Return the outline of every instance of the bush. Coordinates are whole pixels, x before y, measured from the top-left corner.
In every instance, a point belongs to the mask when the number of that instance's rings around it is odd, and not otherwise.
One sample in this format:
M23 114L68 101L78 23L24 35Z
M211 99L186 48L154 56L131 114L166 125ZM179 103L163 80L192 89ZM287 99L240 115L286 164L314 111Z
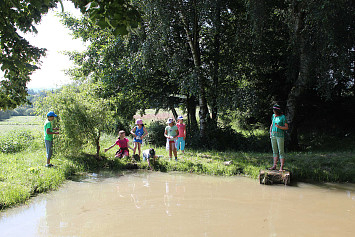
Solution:
M239 133L229 126L222 126L220 125L216 128L210 126L207 130L206 139L202 142L199 136L199 132L192 134L187 134L188 137L186 141L186 145L193 148L198 149L205 149L221 151L229 150L238 151L268 151L270 148L270 144L268 139L264 136L244 136L243 134Z
M147 125L147 130L149 134L146 138L146 141L150 144L156 146L165 146L166 138L165 140L164 133L166 125L165 121L159 120L158 121L154 121Z
M22 131L20 132L14 132L6 134L3 135L0 139L0 152L5 153L12 153L19 152L25 149L31 145L34 139L34 137L31 132L27 131Z

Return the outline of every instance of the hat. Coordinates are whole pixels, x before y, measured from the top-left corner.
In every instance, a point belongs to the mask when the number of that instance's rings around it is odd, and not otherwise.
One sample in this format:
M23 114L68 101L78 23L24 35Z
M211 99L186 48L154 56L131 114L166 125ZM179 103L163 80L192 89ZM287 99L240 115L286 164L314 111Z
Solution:
M57 117L57 115L52 111L50 111L47 115L47 117Z
M273 107L273 109L277 110L281 110L281 107L277 104L276 103Z
M180 119L183 120L183 116L181 114L178 118L179 121Z
M172 118L168 118L167 122L165 123L169 124L173 122L173 119Z
M137 119L136 122L136 124L143 124L143 123L142 119Z

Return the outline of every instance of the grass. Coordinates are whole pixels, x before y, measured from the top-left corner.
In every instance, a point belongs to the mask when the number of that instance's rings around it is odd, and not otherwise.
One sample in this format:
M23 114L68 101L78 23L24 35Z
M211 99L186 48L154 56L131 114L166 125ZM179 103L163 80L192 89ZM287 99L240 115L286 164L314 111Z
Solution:
M244 175L257 179L261 169L266 169L271 166L273 161L271 151L265 153L226 151L222 152L214 151L207 151L187 150L183 155L179 152L178 156L179 162L169 161L168 152L163 148L155 148L157 154L164 156L155 164L154 169L165 172L174 171L178 171L214 175ZM291 172L293 181L340 182L350 182L355 183L355 154L350 150L346 151L328 152L327 151L307 152L291 152L286 154L285 168ZM102 142L102 146L110 146L114 141L116 137L106 135ZM115 149L111 149L108 153L102 153L102 156L110 157L114 156ZM139 168L148 169L146 163L139 163ZM143 146L142 150L147 149L149 146ZM228 161L232 163L229 165L224 165Z
M2 146L1 139L15 148L8 152L0 151L0 209L6 208L26 202L30 198L38 193L57 189L61 184L75 175L87 172L96 172L100 170L118 170L134 168L148 169L147 162L138 162L134 165L128 160L121 160L114 158L117 146L106 153L101 152L102 160L98 160L91 154L95 154L94 147L84 147L86 154L71 155L55 154L52 160L54 168L45 168L46 158L40 120L38 128L33 130L27 130L29 125L23 124L15 126L23 126L23 131L0 132L0 146ZM265 169L273 164L271 151L266 153L246 152L224 151L225 152L190 150L188 146L184 156L179 151L178 162L168 160L168 152L162 147L155 147L157 154L163 156L154 164L154 170L164 172L177 171L201 174L230 176L235 175L244 175L256 179L261 169ZM355 156L351 149L340 151L323 151L287 152L285 168L292 172L292 181L323 182L350 182L355 183ZM102 150L115 142L117 136L109 135L103 135L101 141ZM0 125L4 125L15 123L15 120L6 121L0 121ZM28 118L15 118L19 124ZM141 150L151 148L145 144ZM18 134L24 134L29 140L23 138ZM231 164L225 165L226 160Z
M57 159L55 162L57 167L53 169L45 168L45 148L41 149L33 150L30 148L26 150L18 153L6 154L0 152L0 209L12 206L24 202L37 193L43 192L57 188L71 175L82 170L82 169L66 159Z
M15 131L25 131L23 130L30 131L41 131L43 122L40 117L36 116L13 116L13 117L3 120L0 121L0 136L4 134L9 133Z

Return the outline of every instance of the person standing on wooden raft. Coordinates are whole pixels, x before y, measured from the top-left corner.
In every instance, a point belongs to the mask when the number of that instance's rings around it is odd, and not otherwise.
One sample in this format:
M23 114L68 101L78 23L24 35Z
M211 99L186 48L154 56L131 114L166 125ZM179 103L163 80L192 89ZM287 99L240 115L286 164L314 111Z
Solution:
M286 121L286 118L278 104L277 104L273 106L273 111L274 113L272 117L272 122L270 128L270 135L271 143L273 154L273 158L274 162L272 167L268 169L272 170L276 170L278 160L280 157L280 167L279 171L284 171L283 169L285 161L284 142L285 135L285 131L288 130L288 125Z

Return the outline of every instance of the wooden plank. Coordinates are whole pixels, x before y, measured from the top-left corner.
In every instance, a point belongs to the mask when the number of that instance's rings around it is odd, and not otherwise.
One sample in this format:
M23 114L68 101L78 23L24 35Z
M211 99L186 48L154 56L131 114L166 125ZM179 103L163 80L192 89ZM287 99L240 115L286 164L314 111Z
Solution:
M275 184L280 184L289 185L290 183L290 175L291 175L289 171L268 170L260 170L259 177L260 184L270 185Z

